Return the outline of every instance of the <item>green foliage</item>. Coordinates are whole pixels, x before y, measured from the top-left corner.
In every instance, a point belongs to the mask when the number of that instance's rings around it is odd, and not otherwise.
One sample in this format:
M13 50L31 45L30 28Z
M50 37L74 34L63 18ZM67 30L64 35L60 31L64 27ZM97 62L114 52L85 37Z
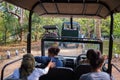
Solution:
M114 17L114 35L115 37L119 37L120 39L120 14L115 14Z
M2 5L2 7L0 7L1 10L0 15L0 42L2 43L6 42L5 43L11 39L9 38L12 38L14 33L15 33L16 30L15 29L18 25L17 26L18 23L16 17L11 14L9 14L5 6L6 4L5 3L1 3L0 5ZM14 6L12 5L13 6L9 8L11 8Z
M22 28L24 35L25 36L26 36L28 27L28 20L29 12L27 11L25 11L24 16L24 21L21 27L20 26L18 23L18 19L14 16L11 14L7 13L6 5L5 3L1 3L0 6L0 10L3 12L0 12L0 40L4 40L5 36L7 37L5 38L8 38L12 36L13 37L14 37L19 34L20 34ZM41 37L44 32L44 29L42 27L45 25L57 25L59 29L59 34L61 31L62 26L61 28L63 22L71 20L68 18L64 18L48 17L40 17L36 14L33 14L32 19L32 37L34 40L37 35L38 39ZM96 19L78 18L74 18L73 21L78 22L80 25L82 33L86 34L89 30L93 32L94 32L95 20ZM102 19L101 24L102 22L101 26L101 30L102 36L109 36L110 19L110 17L106 18L108 19ZM115 14L114 17L114 36L116 37L120 37L120 14ZM20 13L19 7L17 11L16 8L18 8L10 4L9 5L10 10L12 10L12 11L16 10L19 15Z
M115 43L114 41L113 48L113 53L116 54L120 54L120 42L119 44L117 40Z

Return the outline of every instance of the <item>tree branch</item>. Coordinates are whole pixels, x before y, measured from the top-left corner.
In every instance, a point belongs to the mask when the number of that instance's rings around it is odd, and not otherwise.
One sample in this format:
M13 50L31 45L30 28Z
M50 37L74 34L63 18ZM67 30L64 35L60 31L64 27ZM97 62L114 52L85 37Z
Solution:
M16 12L10 11L8 3L4 3L6 4L6 8L8 12L9 13L15 15L17 17L19 18L17 19L20 19L20 15L18 14L17 13L18 8L14 11Z

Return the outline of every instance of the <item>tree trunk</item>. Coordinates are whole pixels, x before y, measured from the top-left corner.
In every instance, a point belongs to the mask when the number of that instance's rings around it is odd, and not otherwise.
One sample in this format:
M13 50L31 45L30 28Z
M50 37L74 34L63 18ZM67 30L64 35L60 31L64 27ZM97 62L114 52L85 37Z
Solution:
M38 38L37 34L36 36L35 34L35 40L37 43Z
M23 26L22 28L23 24L22 26L23 22L23 9L21 9L20 12L20 18L18 19L20 28L20 42L22 42L24 38L23 31Z
M91 30L89 25L90 23L89 19L86 24L87 28L87 37L90 38L90 32Z
M100 19L96 19L95 22L95 28L96 38L99 39L101 38L101 26L100 28L101 20Z
M5 30L4 41L5 41L4 43L6 46L7 38L7 28L5 24Z

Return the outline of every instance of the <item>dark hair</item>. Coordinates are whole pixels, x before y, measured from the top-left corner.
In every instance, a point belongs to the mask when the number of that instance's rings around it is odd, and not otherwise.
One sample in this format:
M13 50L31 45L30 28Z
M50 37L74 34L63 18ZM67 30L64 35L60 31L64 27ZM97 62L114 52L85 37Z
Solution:
M90 49L86 52L88 53L86 54L92 68L95 69L101 66L104 61L104 59L101 55L101 52L97 50L95 51L94 49Z
M95 53L96 53L94 49L89 49L86 54L88 60L90 60Z
M54 54L54 55L58 55L58 54L60 51L61 50L57 47L50 47L48 50L48 52Z

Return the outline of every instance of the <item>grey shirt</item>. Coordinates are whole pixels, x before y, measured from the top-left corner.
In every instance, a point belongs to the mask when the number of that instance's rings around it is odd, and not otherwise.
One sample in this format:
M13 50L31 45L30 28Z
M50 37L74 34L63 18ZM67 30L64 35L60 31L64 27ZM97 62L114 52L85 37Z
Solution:
M81 76L79 80L112 80L109 75L108 73L102 72L89 72L91 73L84 74Z

